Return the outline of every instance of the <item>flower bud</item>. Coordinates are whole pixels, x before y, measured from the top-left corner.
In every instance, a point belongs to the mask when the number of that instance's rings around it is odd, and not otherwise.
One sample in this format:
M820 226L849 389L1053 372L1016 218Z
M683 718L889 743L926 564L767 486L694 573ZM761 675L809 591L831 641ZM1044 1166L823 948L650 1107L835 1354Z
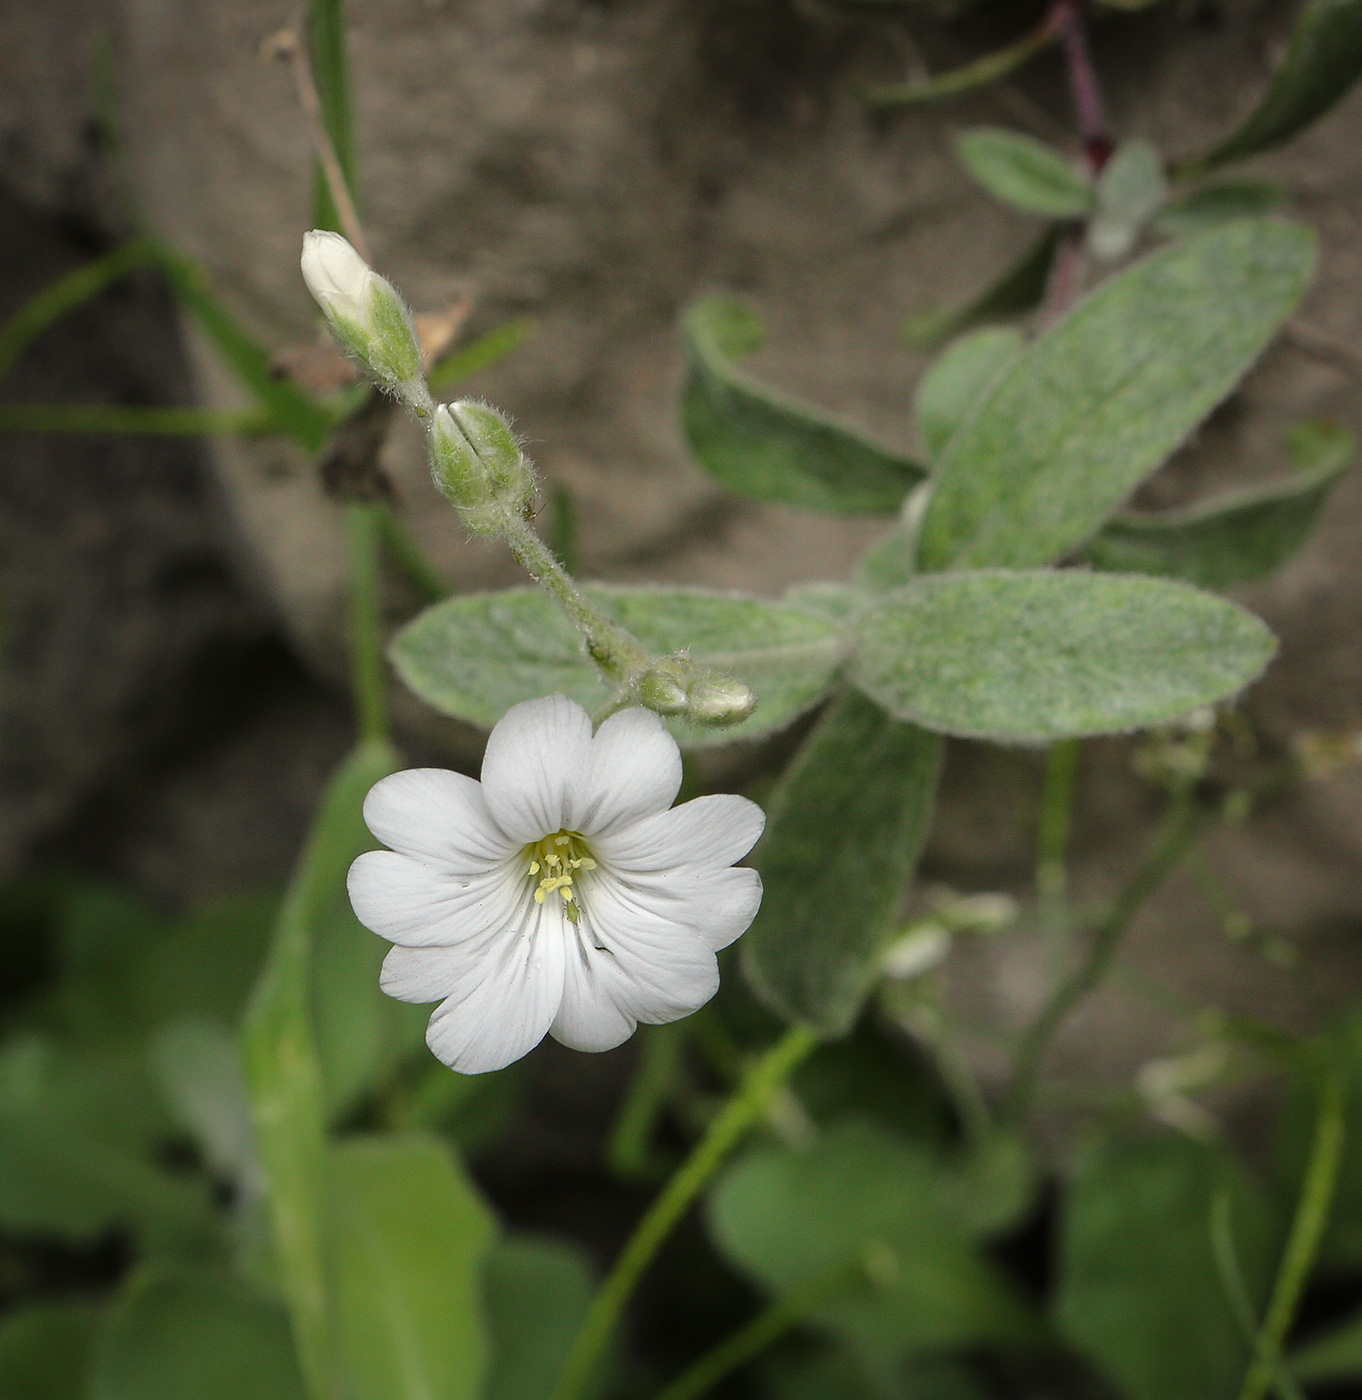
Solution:
M636 683L637 698L643 705L662 715L669 716L683 713L687 707L688 700L683 667L676 658L667 658L646 670Z
M692 682L687 693L686 718L693 723L709 727L722 727L740 722L748 718L756 708L757 698L752 689L739 680L717 673L706 673Z
M523 515L535 491L535 475L504 417L489 405L467 400L437 407L430 424L429 447L432 475L438 489L459 509L468 528L477 534L497 534L507 517Z
M361 362L383 386L418 410L429 408L430 396L425 381L422 357L410 312L392 285L370 268L345 238L333 232L314 230L304 235L301 265L304 279L341 347Z

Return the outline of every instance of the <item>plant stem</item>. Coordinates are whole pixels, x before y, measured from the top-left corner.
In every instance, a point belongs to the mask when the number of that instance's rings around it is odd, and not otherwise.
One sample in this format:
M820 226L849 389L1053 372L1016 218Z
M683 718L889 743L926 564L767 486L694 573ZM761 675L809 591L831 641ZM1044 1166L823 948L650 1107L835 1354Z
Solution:
M350 636L352 692L360 736L368 740L385 740L388 735L386 680L384 668L379 567L380 532L375 507L365 503L351 503L346 506L350 584Z
M733 1147L760 1116L774 1091L818 1044L817 1036L804 1026L792 1026L748 1071L740 1086L643 1217L595 1297L558 1380L551 1400L577 1400L590 1380L627 1301L660 1246Z
M608 1165L620 1176L637 1178L647 1172L650 1160L649 1139L656 1120L671 1091L679 1067L685 1032L683 1023L647 1027L641 1038L639 1058L625 1101L617 1117L607 1149Z
M654 1400L698 1400L729 1374L763 1350L822 1304L865 1284L867 1279L864 1267L858 1262L841 1262L801 1288L793 1290L772 1304L707 1353L658 1393Z
M1056 0L1055 15L1062 40L1067 72L1081 139L1090 175L1095 178L1100 173L1112 153L1113 145L1108 129L1099 82L1089 46L1081 0Z
M537 583L544 587L584 635L590 655L599 668L617 684L623 684L635 673L646 668L652 660L650 653L625 630L607 619L587 602L553 553L525 521L512 517L503 526L504 536L515 558Z
M1016 1120L1024 1116L1033 1097L1040 1065L1055 1035L1071 1011L1106 975L1128 926L1145 903L1191 847L1211 815L1195 803L1190 788L1178 791L1157 835L1133 875L1092 931L1091 943L1084 961L1056 987L1044 1007L1020 1039L1006 1100L1008 1115Z
M901 83L865 85L863 96L873 104L883 106L911 105L955 95L1000 80L1057 40L1059 32L1055 19L1056 6L1051 8L1038 27L1013 44L994 51L973 62L934 77L920 78Z
M1296 1212L1239 1400L1264 1400L1281 1365L1283 1346L1320 1245L1332 1205L1341 1160L1344 1131L1344 1096L1340 1075L1329 1065L1321 1071L1318 1114Z
M1072 811L1079 748L1077 741L1067 740L1052 744L1047 753L1040 814L1036 876L1042 927L1051 948L1057 951L1068 926L1067 891L1067 859L1071 831Z
M1253 1349L1256 1331L1252 1306L1243 1276L1233 1235L1230 1193L1222 1188L1216 1192L1211 1204L1210 1223L1210 1240L1214 1259L1225 1297L1245 1342ZM1279 1400L1304 1400L1303 1391L1282 1362L1274 1370L1273 1388Z

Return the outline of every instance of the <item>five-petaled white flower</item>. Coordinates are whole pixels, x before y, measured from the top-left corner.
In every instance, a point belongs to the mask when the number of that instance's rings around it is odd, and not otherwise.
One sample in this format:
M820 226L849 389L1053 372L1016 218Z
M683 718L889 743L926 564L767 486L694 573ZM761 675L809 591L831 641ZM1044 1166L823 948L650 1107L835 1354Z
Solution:
M393 849L362 854L350 869L349 894L360 922L395 944L385 959L380 985L401 1001L441 1001L428 1024L427 1043L440 1060L465 1074L496 1070L522 1057L548 1033L570 1048L600 1052L626 1041L640 1021L657 1025L688 1015L709 1000L719 986L715 953L747 930L761 901L758 873L732 865L750 850L765 825L761 808L737 795L710 795L670 808L682 781L679 749L654 712L636 707L611 715L594 735L586 710L560 694L513 706L491 731L479 781L439 768L399 772L376 783L365 802L364 817L374 835Z

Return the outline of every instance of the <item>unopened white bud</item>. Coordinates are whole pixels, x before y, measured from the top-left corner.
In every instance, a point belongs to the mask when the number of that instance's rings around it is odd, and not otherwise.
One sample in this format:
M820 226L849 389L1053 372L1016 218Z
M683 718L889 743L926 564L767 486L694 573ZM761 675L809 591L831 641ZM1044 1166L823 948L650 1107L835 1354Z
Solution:
M534 472L503 415L489 406L469 399L437 407L431 420L429 446L432 475L437 488L459 509L468 528L478 534L497 534L508 517L523 515L535 491Z
M304 234L301 266L304 279L341 347L361 362L383 386L420 412L429 411L430 402L421 353L411 314L392 284L373 271L345 238L330 231L314 230Z
M757 705L757 697L750 687L737 679L716 673L702 676L691 684L687 693L686 718L694 723L709 727L722 727L738 723L750 717Z

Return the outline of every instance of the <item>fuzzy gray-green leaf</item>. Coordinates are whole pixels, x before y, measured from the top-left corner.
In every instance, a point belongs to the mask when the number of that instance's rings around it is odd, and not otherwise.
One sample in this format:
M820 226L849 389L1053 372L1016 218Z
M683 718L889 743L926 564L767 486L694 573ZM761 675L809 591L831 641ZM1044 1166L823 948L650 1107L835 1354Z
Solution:
M1240 219L1268 215L1279 209L1285 200L1285 191L1279 184L1254 178L1212 182L1169 202L1155 217L1153 225L1157 231L1171 237L1185 236Z
M1008 327L986 327L963 336L951 343L923 374L914 395L914 415L918 432L930 456L934 459L940 455L953 435L986 393L1020 354L1024 345L1024 338L1018 330Z
M1356 440L1348 430L1336 424L1317 422L1299 424L1286 444L1298 470L1284 480L1245 489L1183 509L1156 514L1117 516L1084 549L1084 559L1099 569L1179 578L1206 588L1221 589L1261 579L1283 563L1303 544L1332 490L1356 457Z
M725 730L707 730L673 719L668 725L682 744L702 746L755 737L783 727L816 702L828 689L845 652L842 627L801 607L754 598L684 589L591 587L584 590L591 602L657 654L688 649L694 661L739 678L757 691L758 709L751 719ZM591 709L600 708L611 694L583 650L578 633L548 596L535 588L450 598L426 610L398 634L392 646L393 663L406 684L436 710L489 729L512 704L558 691Z
M683 322L689 365L681 403L681 426L694 457L727 489L740 496L838 515L891 515L914 484L924 476L924 468L892 449L877 443L857 427L819 409L769 389L736 367L733 361L761 344L761 327L744 307L720 297L709 297L690 307Z
M1302 226L1276 220L1251 220L1219 228L1158 251L1112 278L1024 352L973 418L953 437L940 463L920 540L919 563L923 569L1025 567L1050 563L1089 538L1147 475L1156 469L1235 385L1298 303L1314 271L1314 236Z
M956 139L956 154L974 179L999 200L1030 213L1053 218L1077 218L1086 215L1093 206L1094 192L1073 162L1061 152L1032 137L1008 129L983 127L967 130Z
M1122 731L1164 723L1235 694L1260 673L1275 650L1272 635L1260 621L1230 602L1170 580L1079 572L984 570L924 577L876 600L859 618L860 649L852 673L853 681L894 716L941 732L1006 742L1039 742Z
M940 760L940 738L912 724L898 722L854 689L838 695L796 755L771 803L767 831L756 857L765 888L761 910L742 942L743 970L763 1000L783 1015L835 1036L847 1032L878 975L878 960L890 936L929 827Z
M1266 151L1289 140L1336 104L1362 74L1362 0L1309 0L1298 20L1284 58L1261 102L1231 136L1204 156L1189 164L1191 170L1204 171Z

